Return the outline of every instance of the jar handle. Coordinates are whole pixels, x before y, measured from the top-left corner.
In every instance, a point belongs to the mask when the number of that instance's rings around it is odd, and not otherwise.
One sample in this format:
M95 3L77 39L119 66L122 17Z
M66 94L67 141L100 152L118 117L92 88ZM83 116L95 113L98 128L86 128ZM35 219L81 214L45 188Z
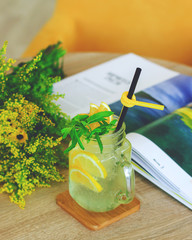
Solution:
M128 166L125 165L124 168L124 172L126 180L127 187L127 191L133 195L134 195L135 187L135 178L134 171L131 164Z
M123 168L126 180L127 191L125 192L124 193L121 189L116 195L116 198L119 203L124 204L128 203L133 199L135 190L135 180L134 171L131 164L128 167L126 164Z

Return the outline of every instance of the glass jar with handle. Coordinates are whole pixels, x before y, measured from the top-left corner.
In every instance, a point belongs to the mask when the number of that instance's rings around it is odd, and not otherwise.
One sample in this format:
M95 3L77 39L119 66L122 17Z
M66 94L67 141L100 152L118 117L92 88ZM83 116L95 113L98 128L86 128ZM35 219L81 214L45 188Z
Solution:
M97 212L105 212L116 208L121 204L126 204L132 201L134 197L135 187L135 182L134 171L131 164L131 143L126 139L125 128L125 124L123 124L120 130L101 136L101 140L103 145L103 150L101 154L97 141L94 139L87 143L85 139L81 139L85 148L83 151L78 145L69 152L69 191L71 196L79 205L87 210Z

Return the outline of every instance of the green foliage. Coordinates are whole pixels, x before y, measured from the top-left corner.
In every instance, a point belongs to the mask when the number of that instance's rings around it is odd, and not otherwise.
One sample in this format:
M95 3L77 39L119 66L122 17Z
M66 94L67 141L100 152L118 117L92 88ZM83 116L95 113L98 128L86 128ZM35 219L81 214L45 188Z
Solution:
M0 94L0 107L2 107L3 102L7 100L7 97L13 94L17 93L22 94L25 98L31 102L35 103L44 110L46 114L57 126L57 128L49 128L50 134L55 134L60 135L60 130L61 126L65 125L67 117L53 101L59 99L57 98L65 96L61 94L52 94L53 83L58 82L64 75L62 68L63 67L59 67L59 58L65 54L65 51L58 47L60 43L50 46L44 50L40 51L38 55L31 60L25 63L21 63L17 66L13 67L12 72L6 75L6 84L4 84L3 89ZM8 59L7 63L3 64L10 68L12 64L8 63L13 61ZM6 72L3 72L4 77ZM59 73L59 76L55 75Z
M28 62L19 64L18 66L13 67L14 60L10 59L6 60L5 56L7 43L6 41L0 52L0 193L5 192L10 194L11 201L17 204L23 209L25 205L24 197L32 193L36 187L49 187L52 181L63 181L64 179L57 168L58 165L67 165L67 159L62 150L62 144L61 130L69 120L66 114L62 113L60 109L52 100L64 96L59 94L53 95L52 92L53 83L59 81L64 75L62 69L59 65L59 58L65 54L65 51L59 48L60 43L50 46L46 49L41 51L38 55Z
M88 142L92 139L96 139L100 148L101 153L103 149L103 145L100 136L106 134L115 129L116 120L112 120L110 123L107 123L107 117L113 115L113 112L109 111L102 111L104 112L99 112L94 114L90 116L86 114L82 115L78 115L74 117L71 121L66 124L65 128L62 129L63 139L64 139L69 135L70 135L72 142L71 140L71 145L64 152L68 152L75 147L77 143L79 144L80 148L84 150L84 147L80 137L82 137ZM92 131L91 124L93 124L94 123L99 123L99 126L95 128Z
M4 56L2 56L6 54L6 48L8 43L6 41L0 51L0 107L4 106L3 105L3 102L7 99L9 92L10 91L7 91L8 78L6 74L10 69L15 61L12 59L8 59L6 62L6 57Z

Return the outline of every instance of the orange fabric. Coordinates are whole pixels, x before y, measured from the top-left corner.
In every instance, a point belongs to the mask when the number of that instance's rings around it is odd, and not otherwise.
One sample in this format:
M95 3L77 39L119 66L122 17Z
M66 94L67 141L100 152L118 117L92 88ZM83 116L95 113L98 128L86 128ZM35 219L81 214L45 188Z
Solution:
M140 55L170 60L192 65L192 0L168 0L164 1L158 0L92 0L58 0L56 6L53 16L41 30L31 43L22 57L35 55L41 49L60 40L63 42L63 47L69 52L89 51L112 52L124 53L133 52Z

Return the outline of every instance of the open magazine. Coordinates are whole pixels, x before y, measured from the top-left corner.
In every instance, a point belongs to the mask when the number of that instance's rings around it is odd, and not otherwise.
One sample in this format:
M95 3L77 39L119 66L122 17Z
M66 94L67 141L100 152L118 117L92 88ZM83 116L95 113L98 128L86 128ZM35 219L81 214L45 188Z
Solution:
M132 163L135 170L179 201L191 209L192 209L192 104L192 77L186 76L162 67L134 54L126 54L102 64L67 78L54 85L54 92L65 93L65 98L58 100L57 104L59 104L64 112L72 116L84 112L89 112L89 105L91 102L99 105L101 101L106 102L115 114L119 115L122 108L120 100L122 93L128 90L136 68L140 67L142 71L136 91L136 97L138 101L141 101L165 105L165 109L161 111L153 109L138 107L129 108L125 120L127 137L132 145Z

